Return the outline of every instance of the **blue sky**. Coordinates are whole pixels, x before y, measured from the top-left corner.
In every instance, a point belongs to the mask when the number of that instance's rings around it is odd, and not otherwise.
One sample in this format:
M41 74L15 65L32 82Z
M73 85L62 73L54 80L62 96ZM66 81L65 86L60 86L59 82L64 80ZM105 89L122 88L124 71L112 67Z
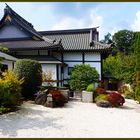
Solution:
M140 2L7 2L8 5L20 15L27 20L33 24L35 29L39 31L46 30L72 29L80 28L84 28L95 27L99 26L100 39L102 39L109 31L112 35L117 31L122 29L126 29L136 31L140 31ZM4 11L2 10L6 7L4 2L0 2L0 18L2 18Z

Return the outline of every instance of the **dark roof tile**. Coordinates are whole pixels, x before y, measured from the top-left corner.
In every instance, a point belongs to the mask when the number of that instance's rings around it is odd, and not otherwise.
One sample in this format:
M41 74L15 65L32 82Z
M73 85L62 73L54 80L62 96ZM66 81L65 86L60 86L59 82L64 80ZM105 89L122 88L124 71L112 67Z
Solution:
M66 35L66 30L64 34L61 33L61 31L57 31L56 35L55 32L52 31L53 34L52 35L50 30L48 34L47 33L46 31L44 35L45 36L48 38L53 40L54 39L58 39L56 40L62 39L62 43L64 50L85 50L100 51L104 51L111 50L111 45L103 44L93 40L92 39L93 45L90 45L91 41L90 40L90 28L87 33L87 29L86 32L81 32L83 31L79 32L79 30L76 34L76 30L72 35L72 31L69 35L68 32Z
M1 44L5 47L6 47L10 50L28 50L35 49L33 50L38 49L54 49L59 48L57 49L62 49L64 48L60 45L54 44L44 41L40 41L28 40L26 41L15 41L1 42L0 43Z

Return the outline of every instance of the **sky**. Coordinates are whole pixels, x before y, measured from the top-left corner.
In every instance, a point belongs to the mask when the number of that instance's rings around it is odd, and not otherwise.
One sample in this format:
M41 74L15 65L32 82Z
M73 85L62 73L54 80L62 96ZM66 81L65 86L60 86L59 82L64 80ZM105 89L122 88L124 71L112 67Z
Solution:
M99 38L100 40L104 38L104 37L108 32L112 34L112 35L116 32L120 30L126 29L134 31L140 31L140 2L7 2L7 3L12 9L29 22L33 24L34 28L38 31L56 30L67 29L75 29L99 27L98 29L99 33ZM4 2L0 2L0 19L1 19L4 13L5 4Z

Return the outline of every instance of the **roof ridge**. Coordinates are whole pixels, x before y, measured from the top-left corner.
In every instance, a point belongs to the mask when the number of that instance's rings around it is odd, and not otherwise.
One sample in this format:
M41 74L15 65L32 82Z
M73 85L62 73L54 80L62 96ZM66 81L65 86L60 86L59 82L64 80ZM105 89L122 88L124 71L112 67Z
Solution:
M59 30L55 30L41 31L37 31L40 33L48 33L59 32L63 32L67 33L72 32L70 33L77 32L81 32L85 31L86 32L90 32L90 30L95 30L99 27L94 27L92 28L85 28L73 29L69 29Z
M34 29L32 24L26 20L14 11L9 5L6 4L6 8L4 9L5 10L5 12L8 12L8 14L12 14L17 17L22 23L27 24L29 26ZM9 8L7 9L7 8ZM8 11L7 11L8 10ZM10 11L9 11L10 10ZM10 13L9 13L10 12Z
M5 16L7 15L11 16L16 23L27 31L34 35L41 40L45 40L41 37L43 36L33 28L33 25L23 18L13 10L10 6L6 4L6 8L4 9L4 13L5 13L3 18L7 17Z

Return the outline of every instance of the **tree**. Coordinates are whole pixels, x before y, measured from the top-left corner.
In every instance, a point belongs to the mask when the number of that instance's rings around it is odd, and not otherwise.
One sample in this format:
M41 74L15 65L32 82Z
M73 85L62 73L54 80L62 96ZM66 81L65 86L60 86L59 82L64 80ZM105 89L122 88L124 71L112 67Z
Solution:
M98 81L99 77L99 75L96 69L87 64L82 64L78 65L75 65L72 71L71 72L70 79L69 83L71 88L74 90L80 91L86 89L87 86L92 83L96 81Z
M135 98L140 104L140 33L136 33L135 36L134 50L135 58L136 65L135 66Z
M114 77L119 80L123 80L127 83L132 84L133 82L133 78L135 71L134 72L135 62L134 55L130 54L132 55L127 55L119 53L115 56L109 55L109 57L104 60L103 63L103 72L104 74L109 73Z
M15 66L14 71L17 76L21 79L22 78L24 78L24 81L22 85L21 84L22 88L22 95L26 98L31 98L35 91L39 89L39 85L40 87L42 83L42 69L41 65L38 61L27 59L19 59L18 61L17 59Z
M134 32L133 31L125 30L121 30L119 31L113 35L113 42L115 42L115 46L116 46L113 50L114 53L121 52L127 54L131 54L129 53L133 52L133 48L132 45L133 47L134 36Z
M113 43L111 37L112 35L109 33L107 33L104 37L104 39L100 40L100 42L105 44L109 44Z

